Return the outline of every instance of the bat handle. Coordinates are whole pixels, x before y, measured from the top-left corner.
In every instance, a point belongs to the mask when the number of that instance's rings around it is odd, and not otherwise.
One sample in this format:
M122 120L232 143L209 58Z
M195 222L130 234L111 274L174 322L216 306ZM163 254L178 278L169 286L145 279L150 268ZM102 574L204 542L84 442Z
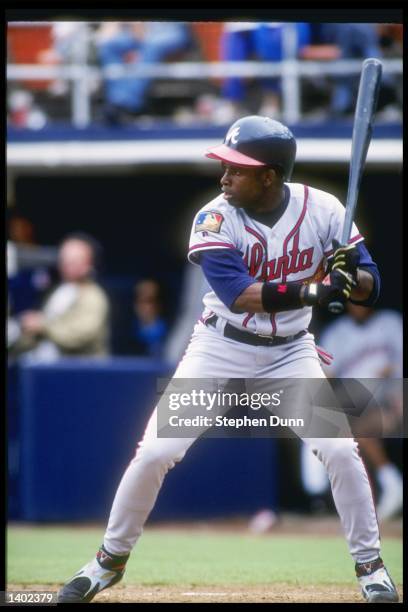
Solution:
M344 305L342 302L334 301L335 302L331 302L328 306L328 310L333 314L341 314L344 310Z

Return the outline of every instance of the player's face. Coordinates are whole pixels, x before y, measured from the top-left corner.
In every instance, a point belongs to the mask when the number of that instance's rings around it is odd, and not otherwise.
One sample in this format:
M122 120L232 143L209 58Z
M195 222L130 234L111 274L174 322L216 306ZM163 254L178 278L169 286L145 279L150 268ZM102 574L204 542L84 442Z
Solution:
M222 162L223 175L220 181L222 189L224 193L224 197L231 206L257 209L263 207L266 194L266 190L270 184L270 179L267 178L267 171L262 168L246 168L233 165Z

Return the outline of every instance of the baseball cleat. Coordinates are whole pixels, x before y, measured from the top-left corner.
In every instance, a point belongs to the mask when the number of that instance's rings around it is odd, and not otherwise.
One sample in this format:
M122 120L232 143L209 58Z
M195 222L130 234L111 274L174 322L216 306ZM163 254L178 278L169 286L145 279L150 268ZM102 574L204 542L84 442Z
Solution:
M88 603L100 592L118 583L124 575L126 563L129 555L120 557L109 555L102 546L97 554L96 558L87 564L80 570L68 581L64 585L58 593L57 599L57 603Z
M399 601L397 590L388 572L383 563L380 557L370 562L357 564L355 567L357 577L359 581L363 597L369 603L395 603Z

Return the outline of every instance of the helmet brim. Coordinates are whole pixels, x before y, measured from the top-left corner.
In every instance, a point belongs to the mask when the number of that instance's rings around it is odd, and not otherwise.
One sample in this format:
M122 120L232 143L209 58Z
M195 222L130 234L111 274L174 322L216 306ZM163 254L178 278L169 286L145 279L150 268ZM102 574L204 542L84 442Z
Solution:
M244 167L260 167L268 165L255 159L254 159L236 150L231 148L224 144L221 144L207 151L205 155L210 158L215 159L229 163L233 165Z

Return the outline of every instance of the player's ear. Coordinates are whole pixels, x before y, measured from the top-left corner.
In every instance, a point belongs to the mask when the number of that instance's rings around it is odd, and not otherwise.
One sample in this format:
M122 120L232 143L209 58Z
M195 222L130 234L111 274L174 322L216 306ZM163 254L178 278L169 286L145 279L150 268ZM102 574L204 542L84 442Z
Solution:
M263 177L265 187L269 187L270 186L276 181L277 175L276 171L272 168L266 168L268 169L264 170Z

